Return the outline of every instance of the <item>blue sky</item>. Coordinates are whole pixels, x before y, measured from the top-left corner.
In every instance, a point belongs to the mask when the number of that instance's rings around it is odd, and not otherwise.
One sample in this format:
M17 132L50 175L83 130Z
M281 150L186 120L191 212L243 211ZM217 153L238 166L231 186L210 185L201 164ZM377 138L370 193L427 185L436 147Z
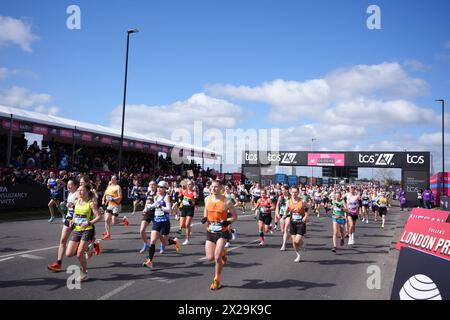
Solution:
M365 131L348 135L320 135L316 146L322 150L351 149L409 149L428 150L440 159L439 142L436 133L440 132L439 122L434 121L432 111L440 117L440 106L433 99L442 98L449 100L450 78L450 2L446 1L266 1L136 1L1 1L0 16L17 19L30 28L28 32L39 39L27 42L31 51L10 39L0 38L0 68L6 70L0 80L0 104L55 113L61 116L111 126L117 125L119 110L122 101L126 29L138 28L140 33L132 35L129 60L128 103L130 107L127 129L171 138L171 128L188 121L192 126L191 106L198 120L202 120L220 108L223 112L206 121L206 128L233 128L256 129L277 127L284 130L281 135L288 148L307 148L314 133L307 137L308 124L314 126L317 133L332 124L333 119L344 126L340 132L355 126L335 117L337 113L350 117L342 106L358 100L362 107L372 103L373 108L396 108L400 101L409 103L407 110L418 113L396 124L395 114L387 114L389 126L383 118L361 125ZM339 96L343 80L353 79L354 70L362 73L362 81L372 82L373 72L385 74L387 67L399 83L387 84L389 79L381 79L369 89L362 88L343 97ZM382 30L368 30L366 7L376 3L381 9ZM81 8L81 30L68 30L66 8L73 3ZM323 92L314 85L305 89L302 84L312 80L325 80L332 93L325 101L317 101ZM295 82L294 95L286 103L273 101L289 87L288 82ZM182 113L178 120L164 116L166 110ZM318 115L322 112L333 112L326 122ZM310 102L317 113L303 112ZM336 81L330 81L327 76L337 72ZM420 115L423 110L429 114L424 122ZM196 94L202 94L201 99L188 100ZM287 121L275 120L276 113ZM137 121L147 117L148 125ZM273 84L276 79L282 80L278 87ZM359 124L359 113L352 122Z

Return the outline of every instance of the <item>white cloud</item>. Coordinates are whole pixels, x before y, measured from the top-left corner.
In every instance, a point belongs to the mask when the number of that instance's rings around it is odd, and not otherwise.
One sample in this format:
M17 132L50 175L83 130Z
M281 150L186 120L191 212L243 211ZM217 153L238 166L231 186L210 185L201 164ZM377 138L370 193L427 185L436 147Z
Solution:
M226 128L234 128L242 118L243 114L241 108L227 101L210 97L201 92L193 95L188 99L184 101L179 101L169 105L157 106L151 106L143 104L139 105L126 105L125 129L130 131L158 137L162 137L170 139L172 132L176 129L187 129L191 134L193 140L193 126L195 121L202 121L203 131L213 128L223 129ZM109 116L111 121L111 126L117 128L121 128L122 110L122 106L117 106Z
M409 68L414 71L418 71L422 72L427 71L431 69L431 67L423 63L418 60L412 59L406 59L403 64L404 66Z
M424 145L431 146L442 146L442 132L436 132L434 133L425 133L420 136L418 140L419 143ZM450 134L446 132L444 132L444 146L450 146Z
M6 16L0 16L0 45L5 45L11 43L18 45L25 51L32 52L31 43L39 39L40 38L32 33L31 26L28 22Z
M30 109L34 111L51 115L55 115L59 113L59 108L55 106L48 106L52 99L50 94L42 93L32 93L27 89L22 87L14 86L8 89L0 89L0 105L26 109Z
M276 80L255 87L214 84L207 87L207 92L213 95L230 97L236 99L262 102L271 105L271 110L267 118L276 123L291 122L306 119L321 120L324 112L336 112L332 109L345 103L362 107L361 101L369 101L380 100L378 105L390 103L390 107L403 106L399 101L408 99L423 95L428 92L428 84L422 79L409 77L400 64L394 62L375 65L360 65L336 70L330 73L323 78L310 80L304 82ZM410 109L414 105L410 102L404 102L411 105ZM395 122L396 118L390 121ZM418 107L414 109L420 111Z
M0 81L2 81L11 76L21 76L28 77L34 79L38 79L38 75L34 72L29 70L15 69L10 69L3 67L1 67L0 70Z

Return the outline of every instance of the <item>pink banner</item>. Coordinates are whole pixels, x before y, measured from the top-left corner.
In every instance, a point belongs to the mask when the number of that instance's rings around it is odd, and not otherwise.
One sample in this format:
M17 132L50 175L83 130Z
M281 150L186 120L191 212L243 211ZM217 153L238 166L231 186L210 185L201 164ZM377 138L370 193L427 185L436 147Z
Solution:
M101 138L101 142L105 144L111 145L112 143L112 139L111 137L107 137L104 136Z
M73 136L73 132L72 130L64 129L60 129L60 136L63 137L72 138Z
M136 142L135 144L135 148L139 149L143 149L144 147L143 143L139 142Z
M92 141L92 134L86 133L82 133L81 138L84 141Z
M48 127L43 125L33 125L33 133L43 135L48 135Z
M10 127L10 120L3 120L2 123L3 128L5 129L9 129ZM19 122L15 121L13 121L13 131L19 131L20 129Z
M151 150L156 151L158 150L158 146L154 144L151 144L150 147Z
M308 165L311 166L345 166L344 162L345 156L344 154L334 154L336 153L329 154L321 154L316 153L312 154L308 154Z

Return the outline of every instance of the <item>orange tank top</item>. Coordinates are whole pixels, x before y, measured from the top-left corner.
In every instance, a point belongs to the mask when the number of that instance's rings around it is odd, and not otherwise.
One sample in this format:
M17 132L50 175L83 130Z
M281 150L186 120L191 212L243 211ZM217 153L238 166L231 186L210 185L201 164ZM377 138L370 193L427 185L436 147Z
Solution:
M305 209L303 201L300 198L299 201L296 203L294 203L293 199L290 199L287 211L291 213L292 213L296 210L298 214L302 215L300 216L305 216Z
M226 199L224 196L220 196L219 200L218 201L214 201L210 198L209 197L206 204L207 218L207 219L210 224L210 228L207 230L211 231L215 226L213 224L219 222L228 218L228 213L226 209L225 211L225 203ZM221 231L225 231L227 227L221 227Z

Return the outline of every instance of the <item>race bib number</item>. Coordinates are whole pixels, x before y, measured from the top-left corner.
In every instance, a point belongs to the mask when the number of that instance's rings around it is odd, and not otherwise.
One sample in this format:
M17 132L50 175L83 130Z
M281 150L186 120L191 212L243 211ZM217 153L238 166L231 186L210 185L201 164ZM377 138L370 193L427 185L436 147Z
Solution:
M66 217L68 219L72 219L74 214L74 210L73 208L69 208L67 212Z
M76 217L75 219L75 223L76 225L80 225L84 223L85 223L89 222L87 220L87 218L83 217Z
M155 210L155 217L161 217L165 215L164 211L159 208Z
M108 201L112 201L113 199L114 198L110 195L107 195L106 198Z
M222 227L221 224L217 223L211 223L209 226L209 231L213 233L217 233L222 231Z
M266 214L268 211L269 210L265 207L261 207L260 210L261 213Z
M182 202L183 206L190 206L190 204L189 200L185 199L184 198Z
M293 221L296 222L302 222L302 218L303 220L302 216L298 214L294 214L292 217Z
M283 215L285 214L286 210L286 206L281 206L280 210L280 214Z

